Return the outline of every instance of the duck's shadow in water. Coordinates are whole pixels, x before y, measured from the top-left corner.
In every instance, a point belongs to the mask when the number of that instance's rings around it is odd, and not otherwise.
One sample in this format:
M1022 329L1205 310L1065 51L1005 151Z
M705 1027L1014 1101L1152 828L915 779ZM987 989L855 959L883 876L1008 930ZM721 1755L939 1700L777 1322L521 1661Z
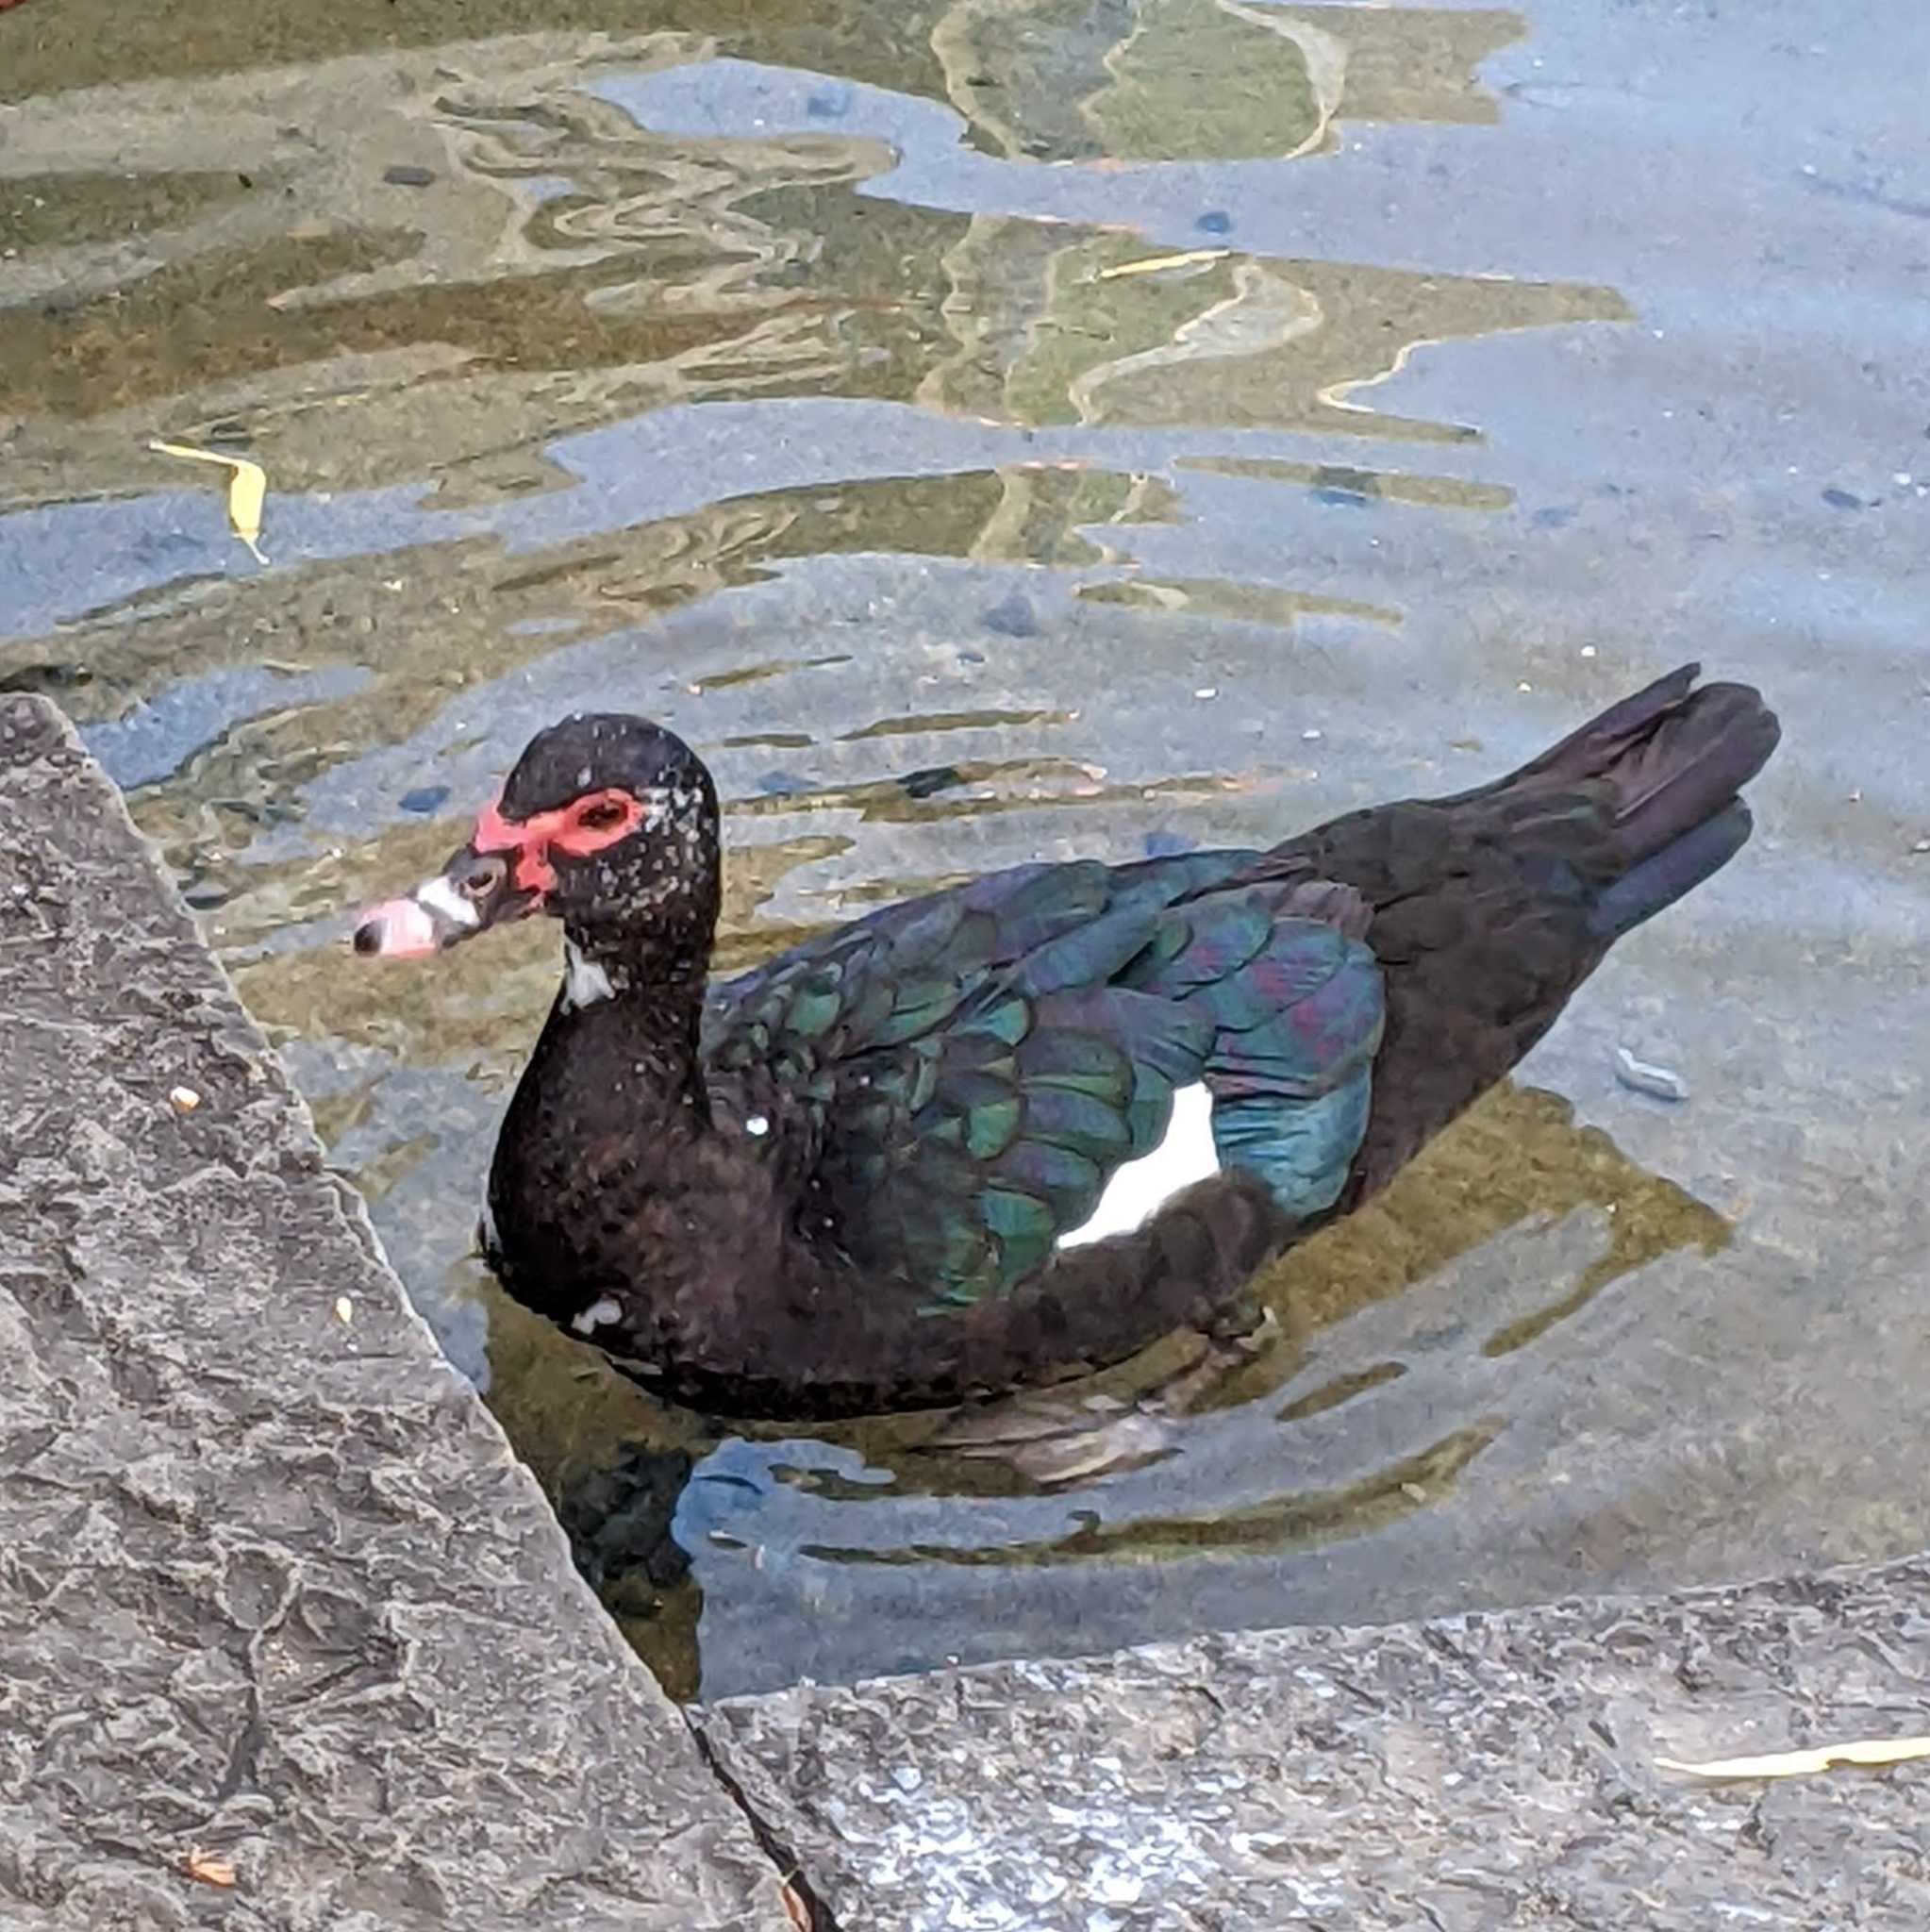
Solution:
M1545 1266L1537 1247L1529 1305L1458 1306L1456 1331L1489 1358L1518 1354L1607 1287L1673 1250L1724 1247L1732 1227L1718 1212L1626 1158L1601 1129L1575 1126L1572 1105L1555 1094L1505 1082L1420 1156L1378 1199L1283 1258L1256 1286L1268 1320L1240 1345L1180 1333L1104 1374L1044 1391L957 1411L876 1417L816 1428L719 1423L664 1406L491 1289L491 1406L552 1497L579 1568L674 1695L697 1694L702 1599L687 1545L704 1541L766 1560L757 1520L778 1485L803 1491L827 1506L954 1499L965 1507L943 1542L790 1542L781 1556L840 1564L1029 1565L1306 1547L1378 1529L1450 1496L1503 1424L1474 1414L1343 1482L1281 1490L1233 1506L1121 1515L1081 1507L1071 1529L1043 1539L972 1538L972 1501L1067 1495L1181 1457L1216 1428L1238 1424L1249 1443L1256 1419L1282 1432L1282 1469L1294 1463L1289 1434L1406 1376L1403 1359L1323 1364L1320 1338L1343 1319L1454 1270L1463 1279L1488 1268L1477 1253L1511 1231L1521 1238L1571 1224L1587 1230L1585 1251Z

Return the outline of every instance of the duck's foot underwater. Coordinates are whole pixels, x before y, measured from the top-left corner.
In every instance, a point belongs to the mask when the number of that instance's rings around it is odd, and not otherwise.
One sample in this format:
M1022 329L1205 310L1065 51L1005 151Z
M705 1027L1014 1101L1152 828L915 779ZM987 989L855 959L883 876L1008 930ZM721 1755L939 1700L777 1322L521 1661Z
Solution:
M1203 1407L1210 1407L1231 1378L1243 1374L1278 1345L1282 1331L1271 1311L1249 1305L1224 1310L1189 1358L1130 1399L1071 1387L998 1397L959 1408L919 1446L921 1453L1003 1463L1034 1483L1058 1487L1145 1466L1174 1453L1181 1423Z

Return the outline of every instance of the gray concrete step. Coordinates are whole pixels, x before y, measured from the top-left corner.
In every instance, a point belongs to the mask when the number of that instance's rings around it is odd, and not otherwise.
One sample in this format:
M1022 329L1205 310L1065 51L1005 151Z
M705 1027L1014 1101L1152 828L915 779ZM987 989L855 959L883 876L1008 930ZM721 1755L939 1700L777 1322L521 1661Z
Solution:
M0 697L0 1922L9 1925L391 1928L787 1928L777 1875L669 1702L577 1578L545 1500L466 1385L447 1368L376 1248L358 1198L324 1172L308 1115L135 832L114 790L41 700Z
M1372 1629L1305 1629L1200 1638L1088 1660L1014 1662L840 1688L803 1689L714 1706L703 1719L715 1753L847 1932L1279 1932L1298 1926L1339 1932L1920 1932L1930 1925L1930 1765L1709 1786L1656 1767L1657 1756L1689 1761L1930 1731L1930 1559L1644 1602L1596 1600Z

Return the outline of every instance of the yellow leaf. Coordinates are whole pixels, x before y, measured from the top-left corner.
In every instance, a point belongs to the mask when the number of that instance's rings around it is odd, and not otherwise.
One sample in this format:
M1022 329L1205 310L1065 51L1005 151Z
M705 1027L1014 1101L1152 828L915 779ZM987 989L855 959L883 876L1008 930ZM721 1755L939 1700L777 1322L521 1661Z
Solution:
M235 1869L229 1860L195 1846L191 1848L184 1862L188 1874L205 1884L223 1889L233 1888L236 1882Z
M1663 1758L1655 1760L1660 1768L1713 1780L1801 1775L1822 1774L1838 1765L1881 1766L1930 1757L1930 1737L1922 1736L1888 1740L1855 1740L1804 1750L1693 1763Z
M264 470L252 460L162 441L150 441L149 448L176 458L223 465L230 471L227 508L232 529L258 562L267 562L258 546L267 485Z
M1142 258L1104 268L1097 272L1096 280L1152 274L1165 269L1208 263L1224 258L1230 250L1207 248Z

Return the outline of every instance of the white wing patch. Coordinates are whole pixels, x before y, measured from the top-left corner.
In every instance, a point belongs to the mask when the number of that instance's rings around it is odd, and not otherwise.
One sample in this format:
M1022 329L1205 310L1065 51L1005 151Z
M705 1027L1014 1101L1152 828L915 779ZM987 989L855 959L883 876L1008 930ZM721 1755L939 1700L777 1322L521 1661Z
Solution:
M1149 1153L1122 1166L1111 1175L1090 1218L1078 1227L1060 1237L1055 1246L1062 1249L1137 1230L1183 1188L1220 1174L1220 1163L1212 1134L1212 1100L1205 1082L1176 1090L1166 1136Z

